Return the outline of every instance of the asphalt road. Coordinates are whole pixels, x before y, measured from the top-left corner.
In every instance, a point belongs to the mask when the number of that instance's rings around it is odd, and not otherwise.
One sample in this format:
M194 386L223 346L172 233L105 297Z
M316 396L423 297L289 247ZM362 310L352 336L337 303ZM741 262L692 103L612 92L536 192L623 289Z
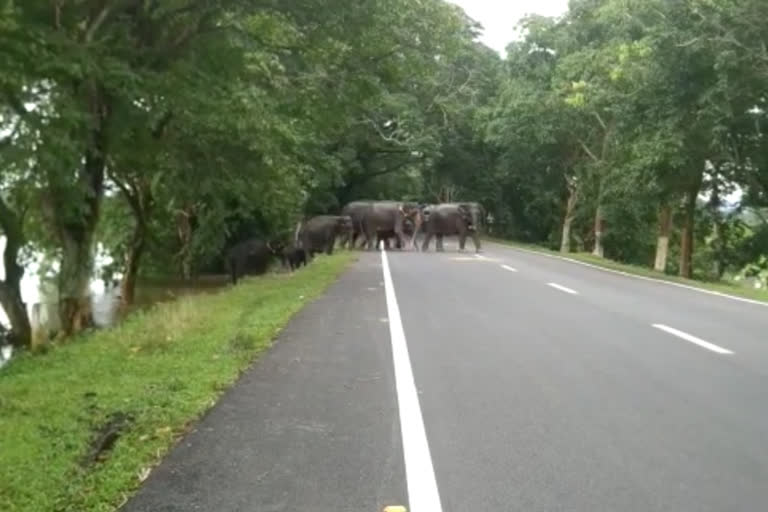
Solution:
M768 508L768 307L607 272L556 259L489 244L480 258L446 243L446 253L362 253L360 259L325 296L299 314L267 356L257 363L150 477L136 498L124 508L129 511L379 511L385 505L407 505L411 512L585 511L756 511Z

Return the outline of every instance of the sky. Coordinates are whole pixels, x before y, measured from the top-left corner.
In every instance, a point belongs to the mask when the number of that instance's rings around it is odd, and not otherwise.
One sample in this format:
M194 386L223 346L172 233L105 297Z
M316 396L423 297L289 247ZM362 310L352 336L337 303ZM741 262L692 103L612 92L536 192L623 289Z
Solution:
M505 46L515 37L515 26L520 19L527 14L538 14L548 16L557 16L562 14L567 10L568 0L448 0L451 2L462 7L469 16L482 24L484 28L484 33L481 39L485 44L503 55Z

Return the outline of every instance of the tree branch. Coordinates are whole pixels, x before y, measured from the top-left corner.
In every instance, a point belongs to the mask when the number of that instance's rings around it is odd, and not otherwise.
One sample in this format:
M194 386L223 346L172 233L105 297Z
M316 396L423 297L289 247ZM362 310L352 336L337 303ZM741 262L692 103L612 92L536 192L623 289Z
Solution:
M84 43L91 43L96 33L106 20L109 15L111 11L111 7L105 2L101 10L87 29L84 35Z
M599 163L600 161L590 149L582 140L578 140L579 145L580 145L585 152L595 163Z
M604 131L608 131L608 128L606 124L600 115L596 110L593 114L603 129Z

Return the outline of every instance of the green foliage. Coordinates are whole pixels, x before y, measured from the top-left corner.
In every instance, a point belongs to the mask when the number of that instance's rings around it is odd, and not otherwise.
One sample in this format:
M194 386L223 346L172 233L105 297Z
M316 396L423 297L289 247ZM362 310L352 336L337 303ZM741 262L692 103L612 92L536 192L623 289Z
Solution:
M661 1L573 0L566 15L556 20L533 15L522 22L524 37L508 46L507 69L494 96L475 118L486 147L475 158L493 154L492 174L500 199L487 205L503 226L497 233L552 246L558 245L564 217L572 217L571 237L580 250L589 250L595 242L596 215L602 222L602 239L607 257L644 266L653 264L661 209L668 206L675 210L669 257L683 257L677 246L682 240L681 230L693 219L696 275L712 278L737 271L747 263L735 256L746 239L754 239L724 215L724 196L738 189L743 192L742 206L761 206L768 197L765 137L761 134L765 111L750 110L765 105L763 84L768 68L760 41L765 41L766 29L753 21L766 13L764 2ZM703 193L712 198L693 207L700 212L676 206ZM667 261L668 270L680 269L677 261ZM757 253L768 250L763 240ZM483 193L477 186L469 194ZM574 209L567 215L566 204Z

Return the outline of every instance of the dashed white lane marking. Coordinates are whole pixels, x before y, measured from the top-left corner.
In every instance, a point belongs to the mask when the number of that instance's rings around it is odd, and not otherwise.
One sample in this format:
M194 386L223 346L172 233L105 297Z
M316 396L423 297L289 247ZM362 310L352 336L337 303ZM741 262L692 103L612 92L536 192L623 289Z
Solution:
M406 477L409 506L412 512L441 512L442 508L416 388L413 376L409 354L386 251L382 251L382 263L394 368Z
M661 324L652 324L652 326L689 342L697 345L719 354L732 355L732 351L711 343L703 340L697 337L674 328Z
M518 270L517 269L507 265L501 265L501 268L511 272L518 272Z
M505 244L496 244L508 249L559 260L591 268L604 272L616 274L631 278L659 283L664 285L673 286L710 295L718 296L724 298L760 306L768 307L768 302L750 299L710 290L703 289L698 287L656 278L633 274L592 264L571 258L518 247L512 247Z
M547 283L549 286L569 294L577 295L579 293L578 292L574 290L558 284L550 282L551 283Z

